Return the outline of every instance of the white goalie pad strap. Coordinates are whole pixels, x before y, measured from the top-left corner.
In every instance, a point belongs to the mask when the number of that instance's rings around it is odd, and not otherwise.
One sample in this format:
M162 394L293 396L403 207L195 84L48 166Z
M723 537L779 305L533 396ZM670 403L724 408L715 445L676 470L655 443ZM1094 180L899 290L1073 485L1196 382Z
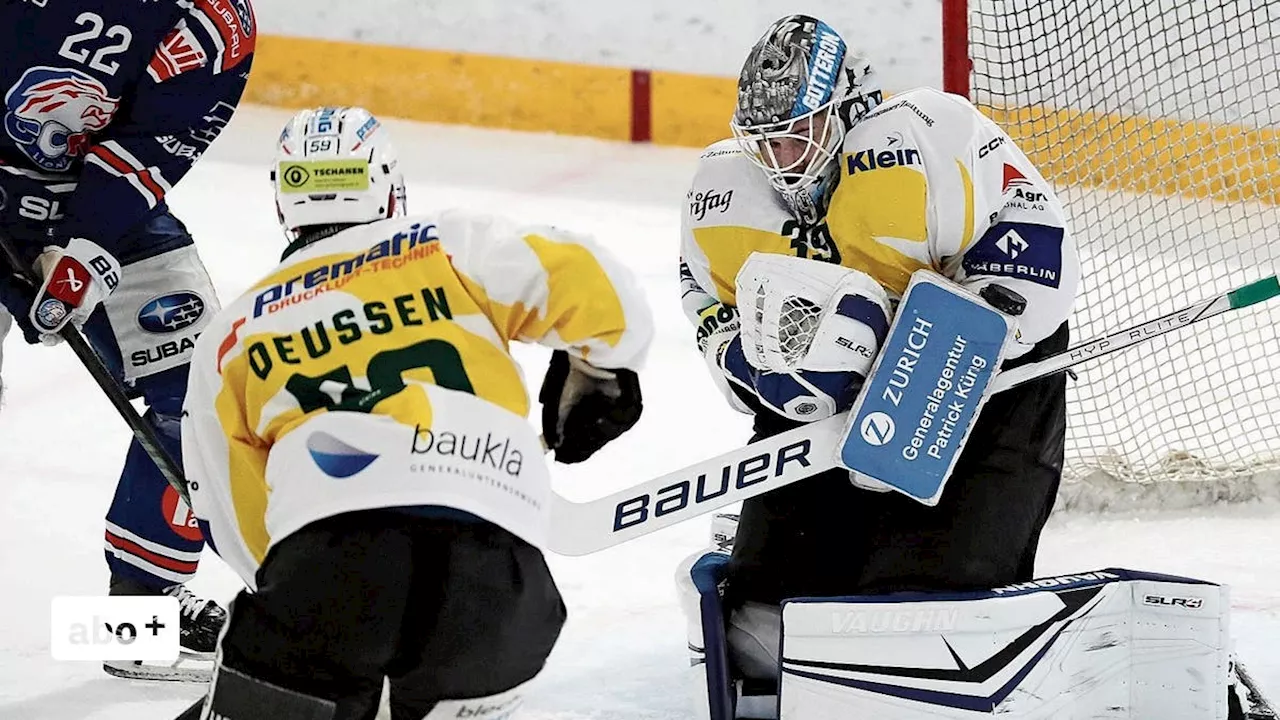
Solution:
M496 695L470 699L440 701L422 720L506 720L514 716L523 703L527 688L533 679Z
M124 269L120 286L103 302L121 352L125 380L130 382L189 362L197 338L220 308L213 285L193 245L187 245L128 265Z
M736 296L741 317L742 349L747 362L758 369L782 374L802 370L830 372L854 371L866 376L887 332L890 306L887 294L873 278L859 271L823 262L769 253L752 253L739 271L736 280Z
M1046 579L993 591L950 595L912 594L899 601L876 597L790 601L784 604L780 720L819 720L836 717L872 717L882 720L970 717L995 714L1008 720L1073 718L1219 720L1227 718L1228 596L1225 586L1182 578L1111 569L1074 576Z

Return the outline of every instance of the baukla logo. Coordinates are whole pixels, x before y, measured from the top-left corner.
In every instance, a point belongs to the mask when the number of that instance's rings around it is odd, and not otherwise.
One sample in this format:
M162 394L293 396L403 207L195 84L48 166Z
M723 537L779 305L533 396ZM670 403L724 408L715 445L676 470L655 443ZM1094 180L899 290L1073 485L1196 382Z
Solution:
M306 441L306 447L317 466L327 475L337 478L346 478L360 472L373 462L379 456L362 451L323 431L319 431L312 434Z
M432 455L444 458L458 458L486 465L514 477L521 473L523 457L521 450L511 447L511 438L496 437L491 433L471 436L441 429L423 428L418 424L410 452L415 455Z

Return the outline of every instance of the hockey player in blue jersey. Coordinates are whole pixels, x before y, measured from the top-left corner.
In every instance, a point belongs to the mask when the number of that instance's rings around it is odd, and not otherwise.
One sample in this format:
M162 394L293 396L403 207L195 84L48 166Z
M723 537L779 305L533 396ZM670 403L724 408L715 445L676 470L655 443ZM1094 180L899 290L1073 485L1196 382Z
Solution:
M218 308L214 290L186 227L169 211L164 198L225 127L240 100L250 68L257 32L250 0L158 0L154 2L107 0L29 0L0 3L0 114L0 230L44 279L36 288L7 265L0 274L0 297L29 342L54 343L67 322L79 326L93 347L128 390L148 404L147 416L174 457L180 457L179 420L194 341ZM180 600L184 651L210 654L226 613L214 603L194 596L183 584L193 576L205 541L189 510L136 441L129 448L106 522L105 544L111 594L170 594ZM185 680L197 671L108 663L107 672L132 677Z

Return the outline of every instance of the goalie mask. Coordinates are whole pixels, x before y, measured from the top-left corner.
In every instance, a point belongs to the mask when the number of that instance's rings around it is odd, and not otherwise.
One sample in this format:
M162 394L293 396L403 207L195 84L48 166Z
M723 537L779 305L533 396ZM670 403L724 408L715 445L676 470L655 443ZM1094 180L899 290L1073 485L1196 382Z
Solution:
M776 21L750 51L739 77L737 109L730 126L745 154L762 169L797 218L810 224L818 221L825 212L826 203L838 179L840 149L847 130L882 101L879 85L868 59L847 44L830 26L808 15L791 15Z
M291 242L297 239L304 229L318 229L365 223L405 214L405 184L388 131L367 110L357 107L323 107L300 111L286 125L278 141L275 165L271 174L280 222Z

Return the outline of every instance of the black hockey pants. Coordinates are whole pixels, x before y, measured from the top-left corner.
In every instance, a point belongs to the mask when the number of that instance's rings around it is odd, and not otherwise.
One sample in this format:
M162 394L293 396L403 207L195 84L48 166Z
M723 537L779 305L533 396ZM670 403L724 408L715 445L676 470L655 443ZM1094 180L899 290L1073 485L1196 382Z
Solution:
M257 575L258 593L242 592L232 604L229 625L221 644L223 664L263 681L337 703L337 720L369 720L375 716L385 677L390 678L393 720L421 720L439 700L485 697L513 688L537 675L556 641L565 618L565 607L539 550L490 523L414 516L391 510L353 512L316 521L273 547Z

